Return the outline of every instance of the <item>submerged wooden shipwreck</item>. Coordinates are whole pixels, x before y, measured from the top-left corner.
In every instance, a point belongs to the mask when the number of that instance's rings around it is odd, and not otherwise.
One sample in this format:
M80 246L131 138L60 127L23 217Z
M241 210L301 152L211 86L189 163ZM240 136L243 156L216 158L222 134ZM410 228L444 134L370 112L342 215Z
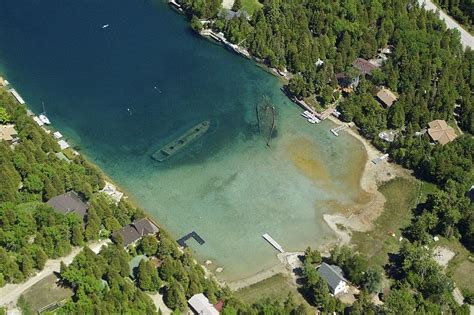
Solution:
M167 144L155 152L151 157L158 162L162 162L166 160L179 152L189 145L193 141L198 139L208 131L211 122L207 121L203 121L189 129L186 132L176 139Z
M271 140L275 131L276 123L276 110L268 97L264 96L259 104L256 105L256 113L259 133L262 135L266 142L267 146L270 146Z

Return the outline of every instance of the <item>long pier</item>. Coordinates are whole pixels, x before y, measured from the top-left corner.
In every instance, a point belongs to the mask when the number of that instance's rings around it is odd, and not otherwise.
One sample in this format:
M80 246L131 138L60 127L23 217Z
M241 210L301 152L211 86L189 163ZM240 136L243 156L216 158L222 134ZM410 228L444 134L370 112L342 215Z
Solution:
M285 252L281 245L276 242L269 234L266 233L261 236L277 250L281 253L283 253Z
M177 241L177 242L181 247L186 248L189 246L186 243L187 240L191 238L194 238L197 242L199 245L203 245L205 243L204 239L199 236L195 231L192 231L178 240Z
M12 87L9 91L15 98L19 103L23 105L24 103L25 105L25 101L24 100L17 91L13 88Z

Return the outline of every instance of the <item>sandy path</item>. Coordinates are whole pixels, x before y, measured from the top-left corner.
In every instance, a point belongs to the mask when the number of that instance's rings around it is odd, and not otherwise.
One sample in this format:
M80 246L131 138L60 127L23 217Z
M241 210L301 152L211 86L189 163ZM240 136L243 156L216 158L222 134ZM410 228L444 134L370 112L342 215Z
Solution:
M165 304L163 300L163 296L159 293L151 294L147 293L147 294L153 301L155 305L157 310L161 310L162 314L167 315L171 314L172 312Z
M14 307L16 302L23 292L46 277L50 275L54 272L59 272L60 268L60 262L63 261L67 266L71 263L76 255L81 252L82 248L78 247L73 249L71 253L67 256L52 260L48 260L45 265L44 269L22 283L16 284L8 284L1 288L0 289L0 306ZM108 244L111 240L108 239L96 242L95 242L88 245L88 247L96 253L100 252L100 248L104 245Z
M461 34L461 42L464 48L469 47L472 49L474 48L474 37L470 33L463 29L461 25L460 25L443 11L439 9L436 5L429 0L418 0L419 5L427 10L434 11L438 11L440 19L444 21L449 29L457 29Z

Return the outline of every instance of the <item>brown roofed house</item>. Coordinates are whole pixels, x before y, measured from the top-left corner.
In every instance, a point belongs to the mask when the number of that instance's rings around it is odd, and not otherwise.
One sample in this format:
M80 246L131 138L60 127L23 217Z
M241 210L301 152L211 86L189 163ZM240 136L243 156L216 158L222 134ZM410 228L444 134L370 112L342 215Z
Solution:
M382 87L377 94L377 97L384 107L387 108L391 107L393 104L398 98L393 92L388 89L387 89L384 87Z
M6 125L0 125L0 141L4 140L10 143L15 141L18 137L17 131L15 129L13 124L10 124Z
M442 120L435 120L429 123L428 133L430 137L431 137L433 141L436 141L442 145L444 145L454 140L457 136L455 133L453 128L447 125L446 121Z
M364 74L370 74L373 70L377 68L377 67L368 61L362 58L357 58L352 64L352 66Z
M124 243L125 248L133 244L134 244L144 236L149 235L154 235L160 232L159 231L158 227L145 217L141 219L137 220L119 230L114 232L113 236L121 235Z
M54 197L47 201L47 204L53 208L57 212L63 214L67 214L72 212L77 214L82 220L83 224L85 224L87 217L87 211L89 206L81 199L77 193L73 191L68 192L58 196Z

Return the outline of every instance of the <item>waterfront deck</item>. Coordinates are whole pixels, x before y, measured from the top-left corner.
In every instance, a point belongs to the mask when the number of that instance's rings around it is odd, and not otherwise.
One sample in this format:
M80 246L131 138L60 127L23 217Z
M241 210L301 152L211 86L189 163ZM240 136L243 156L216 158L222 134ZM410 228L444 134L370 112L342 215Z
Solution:
M352 127L352 123L347 124L341 125L335 128L333 128L330 130L335 136L339 136L339 132L340 132L348 128Z
M281 253L283 253L285 252L281 245L276 242L269 234L266 233L262 235L263 238L277 250Z
M189 246L186 243L187 240L191 238L194 238L199 245L203 245L205 243L204 239L199 236L195 231L193 231L189 233L181 238L177 240L177 242L181 247L186 248Z

